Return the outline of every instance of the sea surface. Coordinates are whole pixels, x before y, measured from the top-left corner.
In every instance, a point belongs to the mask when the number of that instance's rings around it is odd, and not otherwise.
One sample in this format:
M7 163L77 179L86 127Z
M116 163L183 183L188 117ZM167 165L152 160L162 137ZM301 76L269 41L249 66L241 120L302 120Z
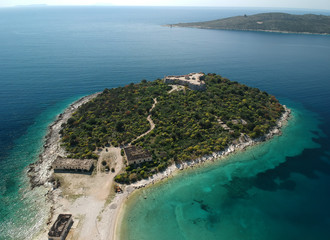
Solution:
M293 110L292 119L283 131L283 135L218 162L185 172L163 183L139 192L130 198L120 230L124 240L161 239L282 239L330 239L330 42L330 36L174 28L163 27L164 24L208 20L239 15L273 11L283 11L291 13L313 13L330 15L330 11L237 8L80 7L17 7L0 9L0 239L30 239L42 229L47 219L48 209L44 196L46 190L38 188L31 191L26 173L28 165L36 161L41 150L48 126L69 104L83 96L110 88L121 86L144 79L153 80L171 74L183 74L193 72L214 72L235 81L259 88L272 94Z

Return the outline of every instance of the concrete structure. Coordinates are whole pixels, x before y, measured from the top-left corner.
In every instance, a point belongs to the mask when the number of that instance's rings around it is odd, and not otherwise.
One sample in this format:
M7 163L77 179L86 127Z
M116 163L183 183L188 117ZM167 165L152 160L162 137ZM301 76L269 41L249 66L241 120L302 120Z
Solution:
M193 90L201 91L206 89L206 85L204 81L200 78L204 76L204 73L191 73L187 75L171 76L165 76L164 81L165 83L170 84L176 84L186 86Z
M48 240L65 240L66 237L73 223L72 215L70 214L60 214L55 222L51 228L48 234Z
M69 171L82 172L91 172L93 168L95 160L91 159L71 159L67 158L57 157L57 159L53 162L52 167L53 168L55 172L65 172Z
M152 161L152 157L150 153L146 150L145 150L140 147L133 146L129 146L129 147L124 148L125 155L127 159L127 164L129 165L134 164L138 164L149 161Z

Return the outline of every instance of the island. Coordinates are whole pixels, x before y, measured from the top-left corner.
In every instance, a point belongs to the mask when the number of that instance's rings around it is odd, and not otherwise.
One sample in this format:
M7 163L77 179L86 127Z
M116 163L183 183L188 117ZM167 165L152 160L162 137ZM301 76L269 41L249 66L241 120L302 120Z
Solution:
M63 145L68 153L68 157L82 159L99 158L97 152L108 146L120 147L124 149L131 145L137 146L130 154L124 154L127 158L127 166L124 172L116 176L116 182L121 183L129 183L150 177L155 173L160 172L173 163L180 163L214 153L222 151L231 144L247 139L254 139L263 136L273 127L284 112L284 108L275 97L259 90L236 82L232 82L218 75L191 74L186 76L170 76L151 82L144 81L138 84L131 84L124 87L104 90L102 94L79 108L62 128L61 132ZM137 148L144 151L152 156L148 161L130 162L133 152L137 152ZM171 91L173 84L176 84L176 91ZM153 129L150 132L150 125ZM180 91L177 86L181 86Z
M330 34L330 16L310 14L298 15L283 13L279 13L276 12L272 13L264 13L252 15L237 16L215 20L202 22L182 23L165 25L171 27L184 27L208 29L231 30L254 31L274 32L289 33L318 34Z
M162 79L151 81L143 80L139 83L132 83L125 86L111 89L85 97L72 104L50 127L43 150L38 162L30 166L29 174L33 187L43 185L49 189L47 196L51 206L47 231L42 232L39 239L44 239L47 233L49 237L62 233L76 239L116 239L116 230L124 202L134 190L173 176L180 170L207 162L218 160L233 152L266 140L281 132L281 128L290 115L290 110L283 105L273 96L256 88L246 86L213 73L192 73L184 75L166 76Z

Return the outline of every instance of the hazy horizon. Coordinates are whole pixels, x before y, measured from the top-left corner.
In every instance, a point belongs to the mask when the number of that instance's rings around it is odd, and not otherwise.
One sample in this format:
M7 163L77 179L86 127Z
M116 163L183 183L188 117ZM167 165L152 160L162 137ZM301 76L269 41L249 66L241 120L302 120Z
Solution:
M232 9L256 9L265 10L265 12L272 12L283 11L283 12L292 10L295 11L310 11L308 14L321 14L330 15L330 9L307 8L291 7L293 8L285 7L256 7L250 6L246 7L242 6L243 7L233 6L179 6L147 6L125 5L119 5L105 4L83 5L58 5L38 4L28 4L30 5L26 5L4 6L0 6L0 9L24 8L46 8L67 7L114 7L135 8L133 7L140 8L138 7L145 8L149 7L162 8L181 8L179 7L186 8L205 8ZM303 14L307 14L308 13L301 13ZM295 13L298 14L300 13Z
M0 2L0 7L32 6L69 6L156 6L163 7L161 6L172 7L218 7L241 8L267 8L300 9L323 10L330 10L330 1L326 0L316 0L312 2L307 0L293 0L289 1L279 0L271 0L267 1L255 0L234 0L229 2L214 0L203 0L205 1L197 0L161 0L157 1L145 0L140 0L136 1L130 0L4 0Z

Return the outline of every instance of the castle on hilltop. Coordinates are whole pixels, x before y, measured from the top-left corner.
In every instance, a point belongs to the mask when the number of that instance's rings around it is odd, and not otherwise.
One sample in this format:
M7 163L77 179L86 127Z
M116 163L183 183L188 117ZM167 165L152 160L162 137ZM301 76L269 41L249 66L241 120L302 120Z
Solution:
M186 86L193 90L202 91L206 89L206 85L204 81L201 79L204 77L204 73L191 73L187 75L171 76L165 76L164 79L164 83L171 84L176 84Z

